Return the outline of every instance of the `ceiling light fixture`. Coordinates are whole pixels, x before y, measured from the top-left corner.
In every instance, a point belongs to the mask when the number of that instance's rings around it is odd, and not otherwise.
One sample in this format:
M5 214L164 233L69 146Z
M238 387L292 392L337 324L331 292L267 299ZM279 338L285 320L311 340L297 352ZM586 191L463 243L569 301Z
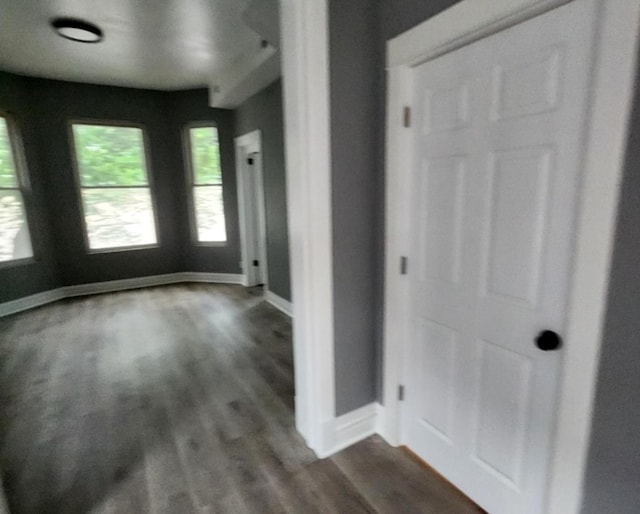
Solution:
M51 25L58 35L67 39L78 42L89 43L97 43L103 40L103 33L100 28L93 24L76 18L62 17L51 20Z

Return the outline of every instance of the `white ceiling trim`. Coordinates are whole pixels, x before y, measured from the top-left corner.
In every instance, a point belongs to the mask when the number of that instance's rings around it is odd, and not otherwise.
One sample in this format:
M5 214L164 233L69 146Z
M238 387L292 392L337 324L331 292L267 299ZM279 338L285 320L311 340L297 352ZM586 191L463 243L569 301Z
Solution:
M236 107L281 76L280 55L273 47L266 47L256 54L244 57L233 65L220 71L212 80L209 90L209 102L211 107L232 109Z

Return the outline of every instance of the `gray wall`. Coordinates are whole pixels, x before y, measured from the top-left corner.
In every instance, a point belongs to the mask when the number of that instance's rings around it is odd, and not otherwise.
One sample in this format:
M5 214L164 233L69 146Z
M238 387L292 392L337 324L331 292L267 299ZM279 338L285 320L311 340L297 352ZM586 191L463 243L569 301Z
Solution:
M49 221L49 213L44 191L45 191L43 170L40 165L40 156L36 139L38 128L38 123L29 93L25 86L25 80L21 77L0 72L0 111L11 116L14 120L22 139L26 160L30 171L31 193L25 198L28 218L32 235L35 259L32 263L16 266L3 264L0 268L0 302L7 301L55 288L59 285L57 274Z
M353 0L348 2L331 0L329 4L329 41L332 177L334 296L336 386L336 413L340 415L377 399L381 401L382 391L383 278L384 274L384 190L385 66L384 58L386 41L454 4L455 0Z
M375 157L378 80L376 42L377 20L373 2L369 0L330 0L329 7L330 108L331 137L334 309L336 413L339 415L376 400L375 358L375 302L376 202L376 173L378 168Z
M283 123L282 85L279 79L240 105L235 111L235 135L240 136L255 130L261 130L262 138L263 168L266 214L269 287L272 292L287 300L291 300L287 213L285 165L285 153Z
M51 218L55 257L61 282L63 286L173 272L179 267L178 236L171 221L177 216L177 205L172 193L175 186L174 169L169 160L170 155L167 149L168 131L164 109L168 97L163 93L132 89L98 86L40 79L27 79L26 85L38 123L37 143L41 154L40 162L44 177ZM150 152L149 172L153 183L159 229L159 244L157 248L89 254L85 247L80 203L75 179L70 141L69 120L91 120L92 119L141 123L145 126Z
M585 484L583 512L587 514L613 513L628 514L640 512L640 379L640 151L640 90L636 90L630 137L622 186L609 289L609 296L599 369L589 454Z
M168 111L170 119L169 140L171 146L168 150L172 158L177 160L174 169L181 170L177 175L178 183L174 193L181 212L176 228L183 237L179 244L183 249L181 266L183 270L197 272L240 273L240 252L237 195L237 183L235 173L235 162L233 116L233 111L208 107L208 91L203 89L169 93L169 107ZM183 170L186 166L184 149L182 143L185 127L189 122L214 121L219 131L223 187L223 196L228 243L225 247L217 247L194 245L191 241L190 236L188 204Z
M34 241L37 263L0 269L0 303L55 287L183 271L239 273L239 251L233 139L233 112L209 108L206 89L171 93L105 86L99 86L16 76L0 72L0 108L14 113L23 134L30 173L34 187L34 197L28 208L34 229ZM68 122L76 119L125 121L143 124L147 132L150 155L150 173L152 178L159 229L159 246L155 248L90 254L85 249L79 200L74 179ZM182 143L182 133L185 123L196 120L212 121L218 125L221 143L221 156L225 189L225 210L229 243L224 247L195 246L190 237Z
M380 27L380 36L383 43L444 10L461 0L378 0Z

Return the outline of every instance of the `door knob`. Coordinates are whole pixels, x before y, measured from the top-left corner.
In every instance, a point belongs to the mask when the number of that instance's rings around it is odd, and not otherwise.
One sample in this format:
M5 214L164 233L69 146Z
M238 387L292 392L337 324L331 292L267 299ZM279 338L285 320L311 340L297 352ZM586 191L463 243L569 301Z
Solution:
M562 343L561 337L555 332L549 330L545 330L541 331L535 339L535 343L538 348L544 351L549 351L559 349Z

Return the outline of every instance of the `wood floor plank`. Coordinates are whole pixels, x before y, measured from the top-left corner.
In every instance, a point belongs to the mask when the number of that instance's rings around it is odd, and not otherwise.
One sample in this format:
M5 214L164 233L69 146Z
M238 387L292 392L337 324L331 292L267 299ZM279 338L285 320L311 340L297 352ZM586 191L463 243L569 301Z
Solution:
M388 446L379 437L370 438L329 459L318 460L296 431L293 413L294 385L292 336L289 318L262 300L260 289L226 285L181 284L67 300L0 320L0 467L12 514L70 513L118 514L247 513L465 513L476 512L471 504L435 474L424 469L403 452Z
M396 511L400 502L405 498L411 498L412 502L404 507L404 512L410 513L441 514L467 513L472 514L480 512L478 508L438 475L427 472L413 459L386 444L380 437L374 436L351 447L331 458L350 479L354 485L375 508L377 512L391 513Z

